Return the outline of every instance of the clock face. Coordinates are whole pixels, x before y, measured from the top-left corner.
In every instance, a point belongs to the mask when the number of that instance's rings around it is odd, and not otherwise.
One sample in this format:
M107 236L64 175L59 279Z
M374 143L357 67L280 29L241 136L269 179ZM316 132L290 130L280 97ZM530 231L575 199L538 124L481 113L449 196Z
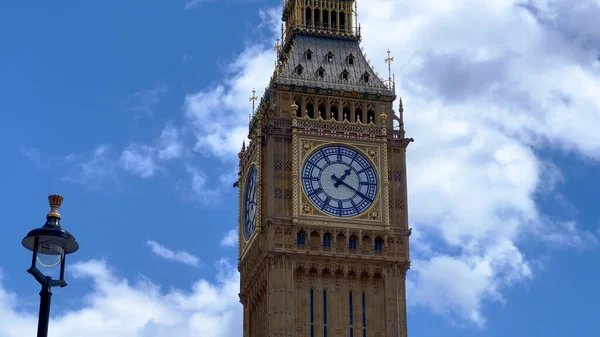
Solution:
M349 147L338 145L324 147L317 150L309 156L304 164L302 172L302 183L304 191L313 204L322 211L330 215L341 217L354 217L366 211L373 203L376 197L378 188L376 172L370 161L357 151Z
M249 239L254 231L255 227L257 212L257 192L256 194L257 186L258 174L256 166L253 165L250 169L247 178L245 193L245 201L244 205L245 210L244 223L244 230L246 239Z

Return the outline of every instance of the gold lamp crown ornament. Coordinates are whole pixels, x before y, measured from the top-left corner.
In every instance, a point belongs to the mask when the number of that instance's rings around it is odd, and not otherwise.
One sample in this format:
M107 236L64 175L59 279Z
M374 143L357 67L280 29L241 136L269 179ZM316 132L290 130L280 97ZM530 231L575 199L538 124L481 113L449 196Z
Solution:
M61 219L61 215L58 211L64 199L64 197L60 195L56 194L48 195L48 199L51 210L47 215L46 217L48 218L52 218L52 217L56 218Z

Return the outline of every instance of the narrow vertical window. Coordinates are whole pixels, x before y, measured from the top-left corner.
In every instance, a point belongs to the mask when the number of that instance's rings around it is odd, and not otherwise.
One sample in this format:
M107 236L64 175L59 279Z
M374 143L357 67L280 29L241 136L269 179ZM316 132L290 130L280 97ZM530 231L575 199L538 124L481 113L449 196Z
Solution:
M314 291L312 288L310 291L310 331L311 337L314 337Z
M329 233L325 233L323 237L323 247L326 248L330 248L331 246L331 234Z
M352 296L352 292L349 292L349 313L350 331L350 337L353 337L353 307Z
M357 246L357 240L355 236L351 236L349 240L349 249L351 250L355 250Z
M375 239L374 248L375 253L381 253L382 251L383 244L383 240L379 237Z
M362 293L362 319L363 333L363 337L365 337L367 336L366 331L366 302L365 293Z
M305 233L302 231L297 234L297 245L302 246L306 245L305 244Z
M323 329L324 337L327 337L327 292L324 288L323 293L323 319L324 327Z

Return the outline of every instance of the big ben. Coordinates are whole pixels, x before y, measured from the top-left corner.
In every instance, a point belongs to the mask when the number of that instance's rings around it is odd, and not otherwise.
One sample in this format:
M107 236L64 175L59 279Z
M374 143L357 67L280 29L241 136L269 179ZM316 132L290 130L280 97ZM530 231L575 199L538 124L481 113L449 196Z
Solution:
M407 336L405 276L410 266L406 171L406 147L413 140L405 137L401 99L397 114L393 107L396 96L392 77L384 81L375 73L360 48L360 28L356 23L357 3L353 0L284 0L282 18L284 25L281 42L277 47L277 63L269 84L249 123L249 143L243 145L239 155L239 244L240 300L244 307L243 337L368 337L403 337Z

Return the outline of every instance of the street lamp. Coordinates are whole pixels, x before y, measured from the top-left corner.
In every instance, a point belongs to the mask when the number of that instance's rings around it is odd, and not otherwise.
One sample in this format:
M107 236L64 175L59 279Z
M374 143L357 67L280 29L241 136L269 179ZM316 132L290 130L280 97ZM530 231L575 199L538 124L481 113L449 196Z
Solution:
M51 294L52 296L51 288L56 286L63 287L68 286L64 279L65 256L78 250L79 246L73 235L61 228L60 222L61 216L58 211L64 199L61 195L50 195L48 198L50 204L51 210L46 217L46 223L40 228L31 230L22 241L24 247L33 252L31 267L27 271L41 284L42 288L40 292L40 305L37 337L47 337L50 310ZM37 267L38 262L42 267L57 267L60 263L60 280L54 280L49 276L44 275Z

